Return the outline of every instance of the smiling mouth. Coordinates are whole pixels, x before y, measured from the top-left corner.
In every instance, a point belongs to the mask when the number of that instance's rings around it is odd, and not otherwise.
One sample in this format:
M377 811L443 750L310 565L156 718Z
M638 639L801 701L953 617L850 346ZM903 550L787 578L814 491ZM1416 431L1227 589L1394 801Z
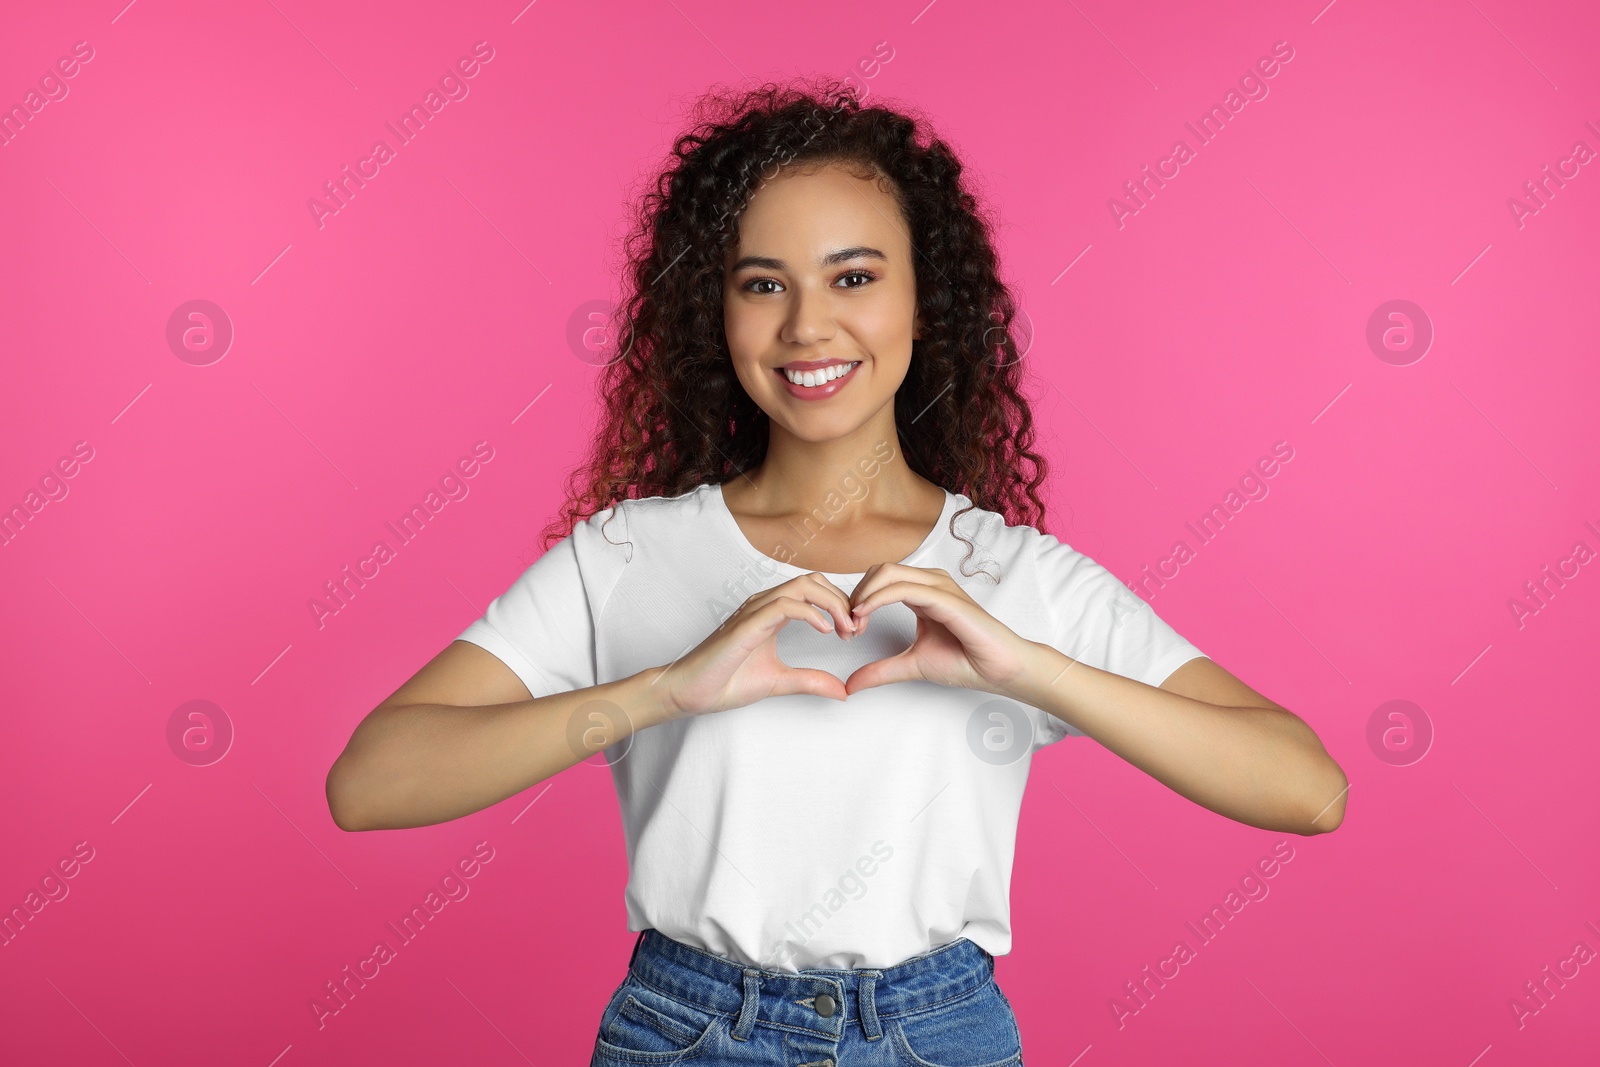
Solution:
M823 386L836 379L844 377L860 365L860 361L846 363L834 364L819 371L804 371L782 368L775 368L791 384L807 388L815 388Z

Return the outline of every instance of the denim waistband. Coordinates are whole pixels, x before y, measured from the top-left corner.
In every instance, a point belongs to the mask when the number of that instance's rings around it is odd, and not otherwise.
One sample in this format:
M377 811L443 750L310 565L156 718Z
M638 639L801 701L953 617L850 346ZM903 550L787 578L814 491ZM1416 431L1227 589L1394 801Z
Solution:
M924 1010L971 992L992 980L995 968L993 955L965 937L891 967L879 969L808 969L795 973L748 967L677 941L653 929L645 929L636 942L628 969L634 977L659 991L718 1014L737 1017L730 1033L742 1041L758 1021L838 1038L847 1023L859 1023L869 1040L883 1035L879 1019ZM819 1005L818 997L824 993L831 997Z

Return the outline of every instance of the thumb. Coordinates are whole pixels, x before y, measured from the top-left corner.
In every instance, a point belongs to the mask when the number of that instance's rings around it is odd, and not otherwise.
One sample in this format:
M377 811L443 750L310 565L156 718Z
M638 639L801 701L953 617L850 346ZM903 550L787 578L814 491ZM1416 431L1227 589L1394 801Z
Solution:
M922 676L912 660L911 649L891 657L866 664L849 676L845 683L846 693L854 693L866 688L906 681L920 680Z
M769 695L809 694L843 701L848 696L844 685L837 677L827 672L808 668L787 668L779 674L777 684Z

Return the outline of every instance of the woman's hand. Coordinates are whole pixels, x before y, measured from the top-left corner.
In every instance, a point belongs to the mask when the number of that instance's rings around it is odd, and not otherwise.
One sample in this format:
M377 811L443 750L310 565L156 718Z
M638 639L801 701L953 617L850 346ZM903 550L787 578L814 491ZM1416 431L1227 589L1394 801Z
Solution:
M814 669L789 667L777 656L776 635L791 619L803 620L824 633L835 632L845 639L860 631L851 616L849 597L819 573L809 573L755 593L696 648L669 665L653 684L665 686L664 710L670 720L745 706L769 696L806 693L841 700L847 697L846 686L830 673Z
M851 596L852 610L863 633L872 611L886 603L903 603L917 615L916 635L911 646L897 655L861 666L846 679L845 692L852 694L869 687L914 680L999 693L1023 673L1028 661L1028 642L983 609L959 585L946 570L888 563L876 565L866 572Z

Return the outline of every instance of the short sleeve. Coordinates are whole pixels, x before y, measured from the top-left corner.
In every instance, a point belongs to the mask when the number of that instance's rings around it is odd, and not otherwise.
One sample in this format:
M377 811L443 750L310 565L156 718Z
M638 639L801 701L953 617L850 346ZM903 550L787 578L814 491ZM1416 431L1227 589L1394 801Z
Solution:
M1106 568L1052 536L1040 534L1037 576L1052 617L1051 644L1069 657L1093 667L1158 687L1182 664L1206 654L1182 636L1149 605ZM1045 745L1067 736L1083 736L1081 732L1053 715L1041 711Z
M457 637L490 651L517 675L535 698L597 685L596 631L606 603L622 573L632 546L626 541L626 509L617 509L618 518L602 529L614 509L608 508L576 524L572 533L556 543L537 559Z

